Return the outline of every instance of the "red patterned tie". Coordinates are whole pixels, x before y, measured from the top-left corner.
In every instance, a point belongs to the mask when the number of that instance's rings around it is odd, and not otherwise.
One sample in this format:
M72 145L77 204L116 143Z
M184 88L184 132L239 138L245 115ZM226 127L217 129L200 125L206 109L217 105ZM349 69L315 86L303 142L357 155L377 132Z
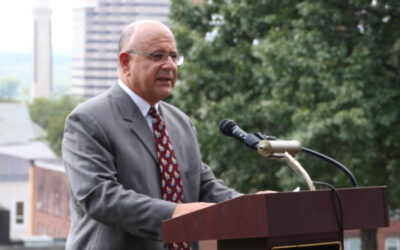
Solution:
M164 200L180 203L184 203L184 197L180 173L178 165L168 133L166 127L165 123L154 107L150 107L149 114L152 118L153 133L156 141L156 148L158 159L161 176L162 194ZM186 242L181 242L177 243L176 242L169 244L169 249L177 250L180 249L185 249L183 250L191 249L189 244Z

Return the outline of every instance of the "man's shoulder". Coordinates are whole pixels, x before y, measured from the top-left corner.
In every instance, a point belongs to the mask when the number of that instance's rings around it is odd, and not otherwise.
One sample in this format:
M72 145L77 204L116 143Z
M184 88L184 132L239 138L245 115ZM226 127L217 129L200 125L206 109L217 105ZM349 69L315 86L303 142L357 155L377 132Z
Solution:
M74 111L79 112L86 112L90 111L94 112L97 111L102 110L107 106L108 106L110 102L110 98L115 90L116 86L114 85L104 92L98 95L86 100L78 105L75 109Z
M81 103L72 111L70 115L86 115L94 117L101 116L110 109L110 100L109 100L111 95L110 93L110 89Z

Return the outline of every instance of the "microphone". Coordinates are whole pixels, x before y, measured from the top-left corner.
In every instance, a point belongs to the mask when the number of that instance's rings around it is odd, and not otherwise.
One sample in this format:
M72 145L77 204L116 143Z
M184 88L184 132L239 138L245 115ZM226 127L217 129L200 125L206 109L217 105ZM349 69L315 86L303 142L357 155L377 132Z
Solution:
M222 133L227 136L231 136L240 141L253 150L257 150L260 155L266 157L280 158L284 157L284 153L287 152L293 156L301 152L301 146L300 142L293 140L288 141L278 140L274 137L270 136L261 136L257 137L257 135L249 134L244 131L233 121L228 119L224 119L219 123L219 128Z
M257 150L257 145L260 140L260 139L255 136L251 134L248 134L244 131L233 121L228 119L225 119L220 122L219 127L220 131L225 135L227 136L231 136L240 141L250 148L254 150Z

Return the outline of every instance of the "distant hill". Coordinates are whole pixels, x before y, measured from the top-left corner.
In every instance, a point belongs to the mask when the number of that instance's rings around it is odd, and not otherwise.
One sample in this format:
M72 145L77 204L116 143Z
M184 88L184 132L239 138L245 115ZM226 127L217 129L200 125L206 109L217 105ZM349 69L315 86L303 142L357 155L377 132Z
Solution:
M23 85L29 85L31 81L32 71L32 57L30 54L10 53L0 53L0 79L7 78L18 78Z
M32 81L32 71L33 67L32 62L32 54L24 53L8 53L0 52L0 79L7 78L15 78L19 80L21 84L21 95L19 99L24 100L29 97L29 87ZM69 90L70 81L71 63L71 59L70 55L53 55L53 88L56 96L67 94Z

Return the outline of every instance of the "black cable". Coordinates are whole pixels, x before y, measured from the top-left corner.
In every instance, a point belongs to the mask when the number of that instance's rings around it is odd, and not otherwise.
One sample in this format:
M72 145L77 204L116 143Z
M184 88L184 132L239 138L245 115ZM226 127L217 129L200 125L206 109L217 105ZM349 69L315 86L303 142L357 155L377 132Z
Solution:
M326 186L330 188L334 193L338 203L339 209L340 215L339 213L340 218L339 225L339 229L340 229L342 233L344 229L344 221L343 208L341 198L338 192L334 186L328 183L316 181L313 181L314 184Z
M313 181L314 184L326 186L331 189L334 193L338 203L339 209L339 229L340 229L342 233L342 238L343 236L344 225L344 221L343 208L341 198L336 188L332 185L328 183L324 182L317 181ZM296 170L285 161L283 160L281 160L273 159L283 164L293 171L302 181L305 181L305 178L300 174L299 174L297 170Z
M358 186L355 178L349 169L348 169L343 165L337 161L327 156L313 150L302 147L302 152L306 153L313 156L324 160L330 163L338 168L344 172L349 178L352 183L353 187L357 187Z

